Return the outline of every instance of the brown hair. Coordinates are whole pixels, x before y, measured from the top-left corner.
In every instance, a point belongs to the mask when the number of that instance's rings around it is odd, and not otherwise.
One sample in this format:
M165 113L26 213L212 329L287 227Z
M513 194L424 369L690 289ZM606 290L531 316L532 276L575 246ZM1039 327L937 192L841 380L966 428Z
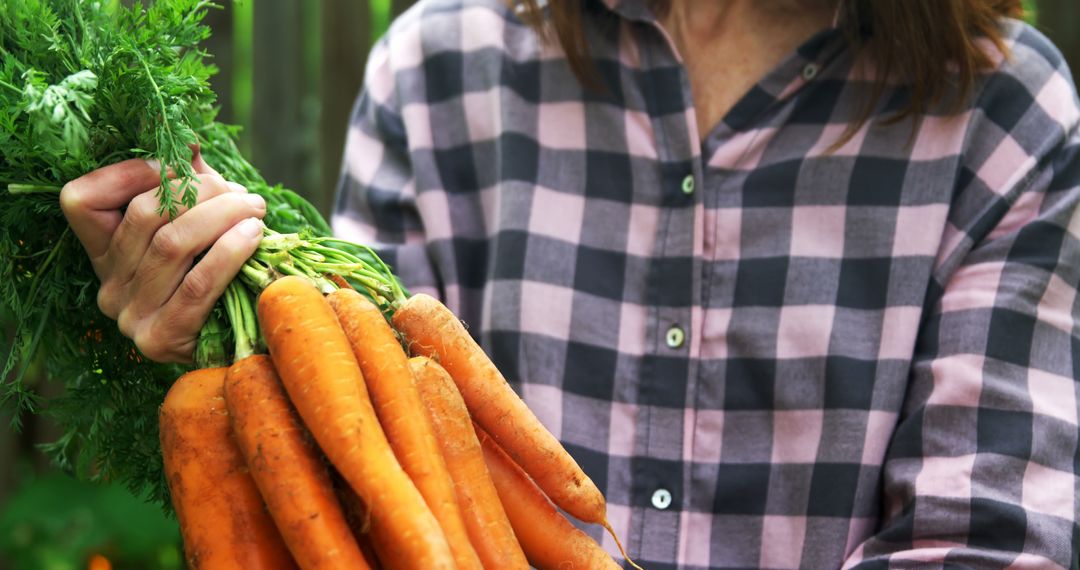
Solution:
M1019 17L1023 15L1022 0L839 0L840 22L845 34L856 50L866 52L875 64L876 73L871 94L859 119L843 139L855 132L869 117L884 91L889 77L895 77L911 88L911 97L906 106L894 117L896 121L923 114L933 105L945 99L951 88L955 87L955 99L947 101L953 111L959 111L971 95L977 75L994 65L991 56L975 42L980 38L989 39L1002 53L1006 53L999 21L1002 17ZM570 67L583 84L590 87L601 86L589 54L582 23L583 0L554 0L547 2L551 20L547 24L537 0L508 0L512 7L520 11L525 21L547 40L555 39L565 52ZM866 34L875 40L868 42L862 39Z

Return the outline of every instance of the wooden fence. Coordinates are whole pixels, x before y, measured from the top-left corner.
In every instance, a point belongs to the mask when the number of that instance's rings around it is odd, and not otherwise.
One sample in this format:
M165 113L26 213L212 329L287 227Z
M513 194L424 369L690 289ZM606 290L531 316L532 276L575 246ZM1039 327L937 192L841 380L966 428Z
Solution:
M283 184L304 194L324 213L330 210L340 165L349 112L361 86L366 58L371 43L384 32L389 21L413 3L400 0L331 0L311 1L289 0L226 2L222 9L213 11L206 19L214 32L206 45L221 72L211 81L221 104L220 120L242 126L241 147L269 182Z

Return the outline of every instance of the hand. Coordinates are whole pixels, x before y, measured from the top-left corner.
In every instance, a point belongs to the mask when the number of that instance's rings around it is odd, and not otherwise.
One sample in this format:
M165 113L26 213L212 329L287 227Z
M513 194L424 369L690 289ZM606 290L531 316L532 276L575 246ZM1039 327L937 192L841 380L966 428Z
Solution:
M118 321L121 332L132 339L144 356L159 362L191 362L198 333L214 304L260 242L266 205L262 198L239 185L224 180L196 154L192 163L197 175L198 204L188 210L182 209L172 222L157 213L160 173L156 163L134 159L103 167L66 184L60 195L60 205L74 232L87 251L101 285L96 301L104 314ZM196 265L193 258L205 251L205 255Z

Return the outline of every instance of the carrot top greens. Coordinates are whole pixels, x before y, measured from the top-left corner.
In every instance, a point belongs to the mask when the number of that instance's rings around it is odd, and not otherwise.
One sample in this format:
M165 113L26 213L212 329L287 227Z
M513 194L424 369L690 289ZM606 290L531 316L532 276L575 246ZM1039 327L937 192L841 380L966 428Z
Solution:
M281 275L303 275L327 291L337 286L326 276L339 275L388 309L406 295L389 270L370 249L331 238L331 229L313 206L291 190L268 184L240 154L235 143L236 128L216 122L215 96L207 82L215 70L198 44L210 34L201 21L213 4L206 0L172 0L124 7L121 2L100 0L6 0L0 3L0 316L13 332L0 375L0 405L13 410L17 426L22 413L47 413L64 427L63 437L45 448L58 465L90 478L124 481L135 492L146 492L167 506L157 427L157 411L169 386L187 368L150 362L96 306L98 282L85 251L69 229L56 199L62 185L96 168L133 157L154 158L161 163L160 211L171 216L196 201L191 145L198 144L207 161L226 177L267 198L266 234L261 246L219 302L201 332L195 357L199 366L221 365L262 348L252 306L256 294ZM42 390L31 378L64 385L62 389ZM177 180L167 184L168 168L177 173Z

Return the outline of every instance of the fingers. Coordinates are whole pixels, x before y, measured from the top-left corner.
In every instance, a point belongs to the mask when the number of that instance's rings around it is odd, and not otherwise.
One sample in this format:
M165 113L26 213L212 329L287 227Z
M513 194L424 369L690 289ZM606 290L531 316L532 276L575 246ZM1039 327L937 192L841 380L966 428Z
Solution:
M147 357L159 361L186 362L192 358L199 329L206 320L216 301L221 297L229 283L256 249L262 234L262 223L256 218L248 218L226 231L214 244L200 261L185 275L172 296L143 327L137 329L134 334L135 343ZM184 339L175 342L168 339Z
M148 249L155 234L169 222L168 216L159 214L157 191L151 190L138 195L132 199L125 214L113 233L109 246L104 254L91 260L104 288L119 287L126 287L133 277L138 265ZM195 185L198 192L197 205L220 195L244 189L238 185L232 186L218 175L204 174ZM181 220L186 210L182 207L176 220ZM110 313L103 305L106 314L115 318L115 314Z
M225 180L206 163L198 148L193 148L192 166L195 171L196 204L189 211L182 207L172 221L159 214L160 165L155 162L133 159L96 170L67 184L62 190L59 202L74 232L84 246L102 283L97 302L106 315L117 320L122 332L133 339L146 356L157 361L190 361L199 330L217 299L257 247L263 233L260 218L265 215L266 205L260 196L249 194L243 186ZM193 267L194 258L205 251L203 258Z
M192 146L193 155L192 164L194 171L198 174L208 173L217 174L219 173L207 163L203 157L201 150L198 146Z
M139 266L135 280L134 297L152 309L158 308L170 298L191 266L193 258L210 247L231 228L247 218L261 218L265 213L265 202L256 194L228 193L198 205L187 214L162 227L153 237ZM250 236L257 241L258 235Z
M160 184L160 173L156 166L140 159L131 159L96 170L66 184L60 193L60 205L71 227L92 258L100 256L107 250L110 238L122 219L119 209L130 202L134 197Z
M260 218L266 214L266 203L256 194L228 192L201 203L153 233L143 254L137 256L138 262L128 283L110 286L103 284L98 303L104 312L108 308L117 311L116 318L123 334L134 339L148 317L159 311L168 299L172 298L190 270L193 259L220 239L232 228L247 218ZM261 226L257 226L259 231L242 234L246 239L245 246L254 250L261 237ZM200 285L198 273L187 286ZM231 280L234 273L223 276ZM188 333L197 333L198 327ZM229 240L234 240L238 237L233 235Z

